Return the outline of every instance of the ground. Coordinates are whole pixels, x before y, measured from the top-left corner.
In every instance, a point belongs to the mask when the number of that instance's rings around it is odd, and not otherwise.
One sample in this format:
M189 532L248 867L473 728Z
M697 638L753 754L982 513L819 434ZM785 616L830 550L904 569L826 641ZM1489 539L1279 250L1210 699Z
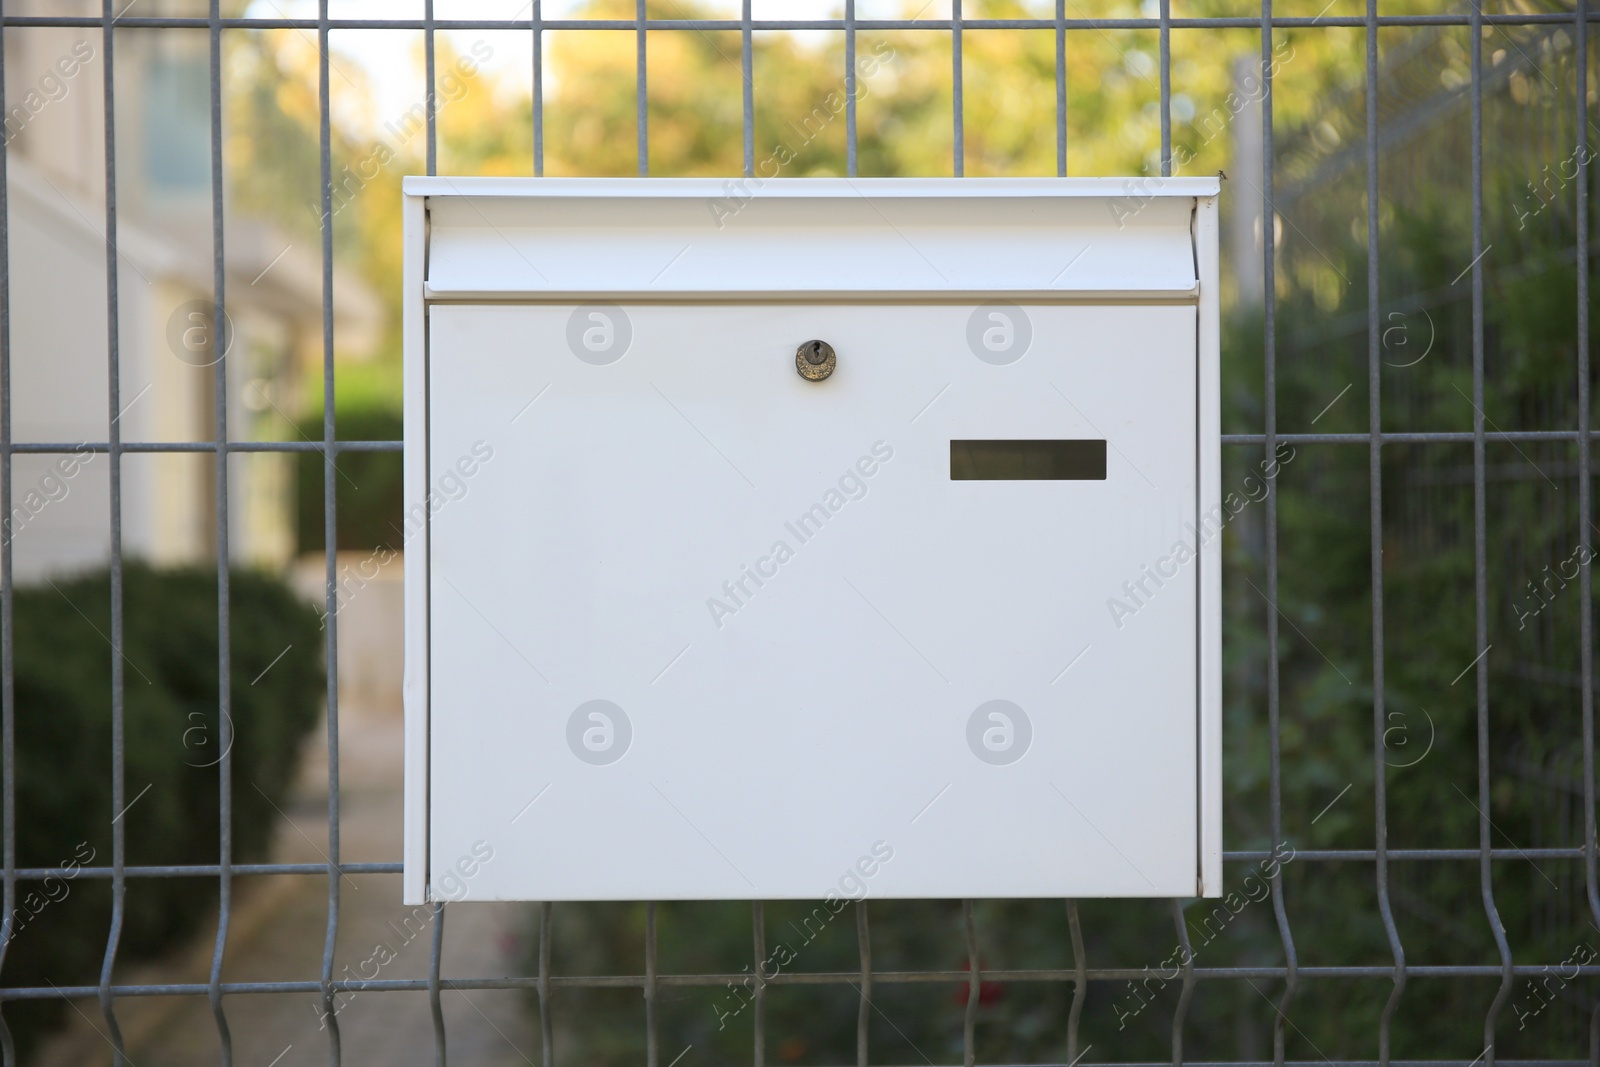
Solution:
M328 884L325 875L238 878L225 969L226 981L313 980L319 979L327 924ZM399 711L350 709L341 714L342 859L346 862L395 861L401 854L403 740ZM353 978L364 961L395 955L377 974L381 979L427 977L430 948L426 909L402 906L399 875L347 875L341 895L336 972ZM297 1067L329 1063L329 1035L322 1026L320 1000L314 993L232 995L224 1001L237 1066L244 1067ZM337 1014L343 1065L433 1065L434 1033L427 993L361 992L345 999ZM447 984L442 999L450 1061L482 1067L538 1064L538 1036L519 991L451 989ZM121 997L116 1010L134 1067L198 1067L220 1062L216 1027L205 997ZM441 974L480 977L513 974L528 904L460 903L449 906ZM324 727L307 747L299 781L275 831L273 859L278 862L323 862L327 844L327 789ZM97 1001L78 1001L70 1026L35 1057L36 1067L97 1067L111 1062L111 1050ZM214 915L193 943L164 961L127 970L118 983L205 982L209 972L215 927Z

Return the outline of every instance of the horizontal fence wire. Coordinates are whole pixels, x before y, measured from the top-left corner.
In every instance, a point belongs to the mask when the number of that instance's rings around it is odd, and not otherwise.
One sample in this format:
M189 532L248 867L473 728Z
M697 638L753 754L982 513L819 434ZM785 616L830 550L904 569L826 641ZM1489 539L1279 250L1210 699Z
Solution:
M845 19L674 19L417 19L343 18L332 19L231 17L220 20L223 29L388 29L421 31L484 30L533 30L536 24L541 31L584 30L652 31L657 30L716 30L739 32L748 24L753 31L814 30L846 30ZM1060 26L1070 30L1159 30L1162 20L1149 17L1112 18L1066 17L1058 20L1037 18L945 19L854 19L855 30L907 31L920 30L949 32L954 28L989 30L1052 30ZM1572 25L1572 14L1531 12L1527 13L1437 14L1394 14L1379 16L1378 27ZM1264 23L1272 28L1367 28L1364 16L1274 16ZM200 17L124 15L114 21L120 28L211 28L212 21ZM1260 29L1264 24L1260 18L1241 17L1173 18L1167 22L1173 29ZM0 25L22 27L102 27L102 19L77 16L12 16L0 18Z
M1491 848L1489 859L1511 863L1526 863L1531 860L1550 859L1587 860L1588 853L1583 846L1565 847ZM1383 854L1391 861L1478 861L1483 854L1477 849L1388 849ZM124 868L131 876L157 878L194 877L213 877L219 873L219 865L135 865ZM234 863L229 868L237 875L327 874L326 863ZM1334 863L1375 861L1379 852L1369 849L1307 849L1294 851L1293 860ZM401 862L352 862L339 864L339 869L346 874L400 874L403 868ZM1264 851L1223 852L1223 863L1257 863L1282 858L1281 854ZM15 874L18 880L33 881L62 876L61 868L15 867ZM101 866L79 866L74 868L73 878L109 878L113 868Z
M1315 863L1374 863L1379 908L1394 959L1389 965L1323 966L1299 962L1285 906L1281 867L1269 881L1284 965L1207 967L1186 963L1173 1030L1173 1064L1183 1061L1184 1014L1195 984L1235 979L1280 982L1271 1062L1287 1064L1287 1020L1302 981L1389 980L1393 985L1379 1028L1379 1060L1340 1060L1341 1064L1389 1063L1389 1024L1408 978L1500 979L1500 990L1483 1023L1487 1049L1476 1059L1395 1060L1420 1066L1600 1063L1600 1029L1588 1060L1495 1060L1498 1016L1514 978L1545 975L1551 964L1515 962L1496 913L1491 865L1540 859L1582 861L1590 918L1600 925L1594 793L1592 602L1589 561L1582 562L1581 662L1584 843L1571 847L1497 848L1491 843L1488 662L1476 662L1478 848L1388 848L1383 759L1384 695L1382 448L1393 443L1472 445L1476 626L1479 647L1487 644L1487 452L1498 443L1595 441L1589 413L1589 256L1578 254L1578 415L1575 429L1500 432L1485 424L1484 401L1483 38L1487 27L1575 27L1579 179L1574 183L1580 247L1588 248L1587 28L1600 18L1584 0L1567 12L1484 12L1477 3L1447 14L1384 14L1369 0L1363 16L1284 16L1263 0L1259 17L1176 18L1165 0L1154 17L1072 18L1061 0L1050 18L973 18L952 0L950 18L864 19L844 0L842 19L760 19L745 0L738 18L652 19L638 0L634 18L544 19L539 0L511 19L440 19L426 0L422 19L330 18L328 0L319 0L317 18L224 17L216 0L205 17L125 15L105 0L100 17L9 14L0 0L0 26L96 29L103 39L109 437L94 442L14 442L12 425L9 236L5 172L9 139L0 142L0 513L11 514L14 456L87 453L110 456L111 634L114 648L122 636L122 457L138 453L322 453L327 663L338 663L337 456L346 453L401 451L399 441L338 440L334 416L333 191L328 47L333 30L421 31L427 82L426 171L437 174L435 35L453 30L522 30L531 36L533 171L544 174L544 34L563 31L617 31L636 35L637 173L649 175L648 42L654 32L726 32L740 35L743 171L754 174L753 33L776 31L837 31L845 42L846 174L857 174L856 35L868 31L948 33L952 50L952 174L964 172L963 36L968 31L1048 30L1054 34L1057 174L1067 174L1067 35L1146 30L1159 36L1160 171L1172 174L1171 34L1176 31L1256 30L1260 34L1263 139L1262 200L1267 218L1273 212L1272 37L1277 30L1348 28L1365 32L1368 432L1284 433L1278 422L1274 232L1264 226L1263 432L1224 434L1224 445L1262 449L1270 462L1281 444L1366 446L1370 505L1375 810L1375 848L1300 850L1295 859ZM225 321L222 31L301 30L316 34L321 205L322 370L325 402L322 440L242 441L229 436L227 373L216 373L213 441L124 441L118 426L120 375L117 270L117 147L112 75L116 29L208 30L214 320ZM428 978L396 980L336 979L341 879L350 873L400 874L400 862L340 862L338 671L330 669L327 686L328 853L326 863L237 863L232 857L230 764L224 757L219 778L222 834L217 865L128 865L124 829L114 820L112 863L78 868L75 876L112 882L112 915L98 985L0 988L0 1002L96 997L120 1064L127 1062L114 1008L118 997L189 996L210 998L223 1064L233 1062L225 997L299 992L321 997L332 1064L342 1059L335 996L360 991L429 993L437 1063L448 1060L440 988L526 990L537 995L544 1067L554 1067L552 990L636 988L644 992L647 1067L658 1067L657 999L661 988L722 987L749 975L660 973L654 904L647 904L643 975L564 975L550 973L551 907L540 905L537 976L460 978L441 973L445 905L434 904ZM1380 388L1378 31L1405 27L1466 28L1471 39L1472 387L1476 415L1470 430L1384 433ZM857 1067L871 1063L869 999L878 985L954 984L967 988L962 1047L964 1064L976 1063L974 1024L983 981L1071 984L1073 991L1067 1034L1069 1063L1080 1058L1079 1019L1089 983L1139 980L1149 969L1089 966L1085 956L1077 901L1068 901L1073 965L1065 968L987 968L982 963L972 901L963 902L966 970L875 970L866 902L855 911L859 972L762 972L767 941L763 903L753 902L754 1067L765 1067L767 988L838 984L858 992ZM222 982L234 881L261 876L319 876L327 878L326 938L319 979ZM215 948L206 983L118 983L113 980L130 879L217 878L221 898ZM1477 863L1485 917L1496 934L1499 964L1435 964L1407 960L1390 910L1391 863ZM0 969L13 936L18 884L60 876L56 868L18 867L16 852L13 555L10 537L0 543L0 827L3 831L4 918L0 922ZM228 464L215 464L220 708L226 724L231 680ZM1266 613L1272 840L1282 840L1278 613ZM124 677L119 657L112 656L112 803L120 811L124 800ZM1268 492L1265 508L1266 598L1278 604L1277 492ZM1590 453L1579 448L1579 537L1587 548L1592 514ZM1256 863L1280 858L1274 850L1224 852L1224 863ZM9 1032L0 1021L0 1044L8 1067L18 1062ZM5 113L4 39L0 37L0 114ZM1173 901L1179 939L1188 948L1180 901ZM218 365L226 367L224 331L215 331ZM1577 975L1600 978L1600 965L1573 965Z
M117 451L153 454L182 452L279 453L286 452L398 452L404 449L401 441L273 442L195 442L118 442ZM1419 431L1415 432L1352 433L1280 433L1272 436L1276 442L1291 444L1333 444L1366 445L1372 442L1402 444L1471 444L1476 440L1472 431ZM1600 431L1529 431L1489 432L1485 437L1487 444L1526 442L1572 442L1586 435L1590 441L1600 440ZM16 444L11 451L16 454L71 454L77 452L110 453L110 442L32 442ZM1266 443L1266 434L1221 434L1221 444L1232 446L1258 445Z
M652 986L715 988L749 979L749 972L622 975L516 976L448 979L452 988L538 990L542 981L551 989L648 989ZM973 972L965 970L872 971L872 983L972 985ZM860 989L860 972L786 972L763 978L767 987L836 985ZM1061 983L1075 980L1079 972L1075 968L981 969L981 981ZM1368 980L1393 977L1395 970L1387 966L1299 966L1296 971L1301 978ZM1289 972L1287 967L1257 966L1206 968L1195 966L1190 973L1195 980L1285 979ZM325 988L318 981L222 982L221 989L226 994L319 993ZM433 978L409 979L343 979L332 982L335 992L430 990ZM1491 978L1503 975L1500 965L1463 965L1407 966L1408 975L1425 978ZM207 983L112 985L116 996L163 996L208 993ZM95 995L97 986L7 987L6 999L50 999ZM1087 980L1112 981L1150 978L1149 968L1087 968L1082 972ZM1511 971L1522 978L1548 976L1548 965L1518 964ZM1578 977L1600 977L1600 966L1574 965Z

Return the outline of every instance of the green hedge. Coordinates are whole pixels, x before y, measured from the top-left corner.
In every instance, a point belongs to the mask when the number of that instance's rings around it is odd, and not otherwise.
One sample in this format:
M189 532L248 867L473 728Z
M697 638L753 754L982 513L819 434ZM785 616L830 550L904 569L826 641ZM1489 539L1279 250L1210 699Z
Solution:
M401 452L360 451L342 453L337 462L337 548L365 552L386 546L397 551L404 546L401 519L403 508ZM319 552L324 549L324 460L321 452L299 454L296 466L297 542L300 553ZM335 427L340 441L399 441L403 435L403 415L386 407L358 407L338 410ZM307 439L323 440L321 414L300 424L299 430Z
M108 867L112 860L110 583L107 571L15 591L15 690L16 844L18 865L64 869L65 875L49 883L19 882L16 933L6 955L0 982L11 987L96 983L106 945L111 909L110 880L75 876L77 864ZM131 564L124 568L123 631L126 861L129 865L216 864L220 852L217 581L211 569L158 570ZM231 577L234 860L258 861L266 854L277 806L284 806L302 740L318 719L326 683L318 615L277 578L241 569ZM217 884L213 877L130 881L118 959L122 963L171 949L208 919ZM65 1010L60 1002L10 1002L4 1013L20 1044L31 1045Z

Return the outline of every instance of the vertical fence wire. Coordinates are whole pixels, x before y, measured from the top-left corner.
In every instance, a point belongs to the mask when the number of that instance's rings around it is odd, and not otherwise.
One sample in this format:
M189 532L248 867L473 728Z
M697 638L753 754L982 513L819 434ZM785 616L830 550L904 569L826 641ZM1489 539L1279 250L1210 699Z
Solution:
M231 675L231 581L228 392L228 354L232 339L226 308L225 237L223 174L220 0L211 0L209 18L210 169L212 205L213 300L211 328L215 436L214 471L217 508L214 519L218 594L218 740L221 756L218 762L219 828L218 922L209 979L208 995L217 1030L223 1067L231 1067L233 1060L231 1035L223 1005L221 983L232 909L232 859L233 855Z
M867 898L863 898L855 903L860 976L860 996L857 1008L856 1031L856 1067L869 1067L869 1037L872 988L872 960L868 904Z
M0 788L0 861L3 865L3 888L0 892L0 976L16 929L15 920L17 875L15 797L14 639L12 549L13 465L11 403L9 228L9 137L0 137L0 773L4 773ZM0 1001L0 1053L4 1067L16 1067L17 1057L13 1037ZM6 90L5 31L0 27L0 115L9 114ZM0 0L0 18L4 18L4 0Z
M1473 443L1474 557L1476 688L1477 790L1480 888L1485 917L1499 953L1502 971L1500 986L1486 1013L1483 1029L1485 1066L1494 1067L1496 1020L1510 994L1513 982L1511 949L1495 902L1490 851L1492 847L1490 758L1488 629L1486 448L1484 308L1483 155L1482 149L1483 95L1482 47L1485 28L1480 4L1471 5L1471 172L1472 288L1471 292Z
M552 903L543 901L539 907L538 973L536 986L540 1023L541 1047L541 1067L554 1067L554 1042L550 996L551 949L552 939Z
M428 983L428 992L434 1035L436 1067L445 1067L447 1060L446 1032L442 1008L442 987L441 974L442 948L445 925L445 902L434 900L431 904L432 922Z
M1160 172L1163 178L1172 176L1171 81L1171 60L1170 41L1171 23L1170 0L1159 0L1158 61L1159 67ZM1175 1067L1183 1063L1183 1028L1193 990L1193 960L1187 955L1188 937L1181 901L1174 899L1170 902L1178 936L1185 951L1184 975L1182 989L1174 1014L1171 1039L1172 1061Z
M1261 17L1262 220L1263 293L1263 417L1268 489L1265 504L1265 558L1267 649L1267 688L1270 771L1269 776L1270 836L1275 851L1283 839L1282 808L1280 655L1278 550L1277 435L1275 240L1273 109L1272 0L1262 0ZM1273 1051L1275 1067L1285 1064L1287 1013L1296 992L1298 962L1284 901L1281 865L1275 865L1271 880L1271 897L1287 971L1283 995L1277 1003L1273 1029Z
M765 1067L766 990L766 976L763 969L766 959L766 941L764 903L755 900L752 904L752 935L755 975L754 979L753 1044L753 1067Z
M846 176L854 178L857 174L857 94L856 61L857 40L855 10L855 0L845 0L844 13L846 129Z
M328 806L328 838L327 861L328 902L321 982L324 1019L327 1023L330 1067L340 1067L341 1047L333 978L340 912L340 796L338 706L338 628L336 476L337 472L333 306L333 225L331 124L330 117L329 0L318 0L318 90L320 183L322 204L321 227L321 263L323 407L323 506L324 510L326 710Z
M435 1037L436 1067L446 1067L447 1045L441 998L442 949L446 902L433 900L431 908L432 934L430 945L429 976L429 993ZM426 102L425 123L427 142L426 171L429 176L437 175L436 32L434 21L434 0L426 0L424 14L425 92Z
M123 575L121 509L122 490L120 404L120 350L118 268L117 258L116 131L114 99L114 0L102 0L105 235L107 338L109 499L110 541L110 609L112 744L112 915L99 979L98 1000L113 1046L115 1067L127 1063L123 1037L115 1012L112 979L126 910L125 755L125 681L121 650L123 646Z
M1067 1032L1067 1061L1070 1065L1079 1059L1079 1034L1082 1010L1087 993L1087 966L1077 900L1067 900L1069 934L1073 955L1074 971L1073 994L1069 1010Z
M1194 958L1183 906L1180 900L1172 899L1170 906L1180 950L1182 980L1178 1002L1175 1008L1171 1030L1172 1064L1177 1067L1183 1063L1184 1029L1188 1011L1195 987Z
M645 913L645 978L644 993L646 1020L646 1067L659 1067L658 1034L658 999L657 908L655 902L647 902Z
M975 1038L976 1017L980 999L981 979L981 966L978 941L975 926L973 900L962 900L962 910L968 962L967 994L963 1026L963 1067L974 1067L976 1061Z
M743 175L748 178L754 176L754 121L752 0L742 0L740 33L741 43Z
M1581 730L1583 774L1585 888L1591 922L1600 927L1600 872L1597 868L1596 841L1594 730L1594 670L1592 560L1591 526L1593 521L1591 419L1591 376L1589 287L1590 283L1588 80L1588 23L1587 0L1576 0L1574 34L1575 88L1575 118L1577 174L1575 179L1577 379L1578 430L1580 601ZM1600 1065L1600 1039L1591 1039L1590 1060ZM1600 1000L1596 1000L1595 1019L1600 1024Z
M1160 100L1158 106L1162 123L1162 178L1170 178L1173 173L1173 7L1170 0L1160 0L1158 15L1160 22L1158 49L1160 69ZM1184 950L1184 984L1178 996L1178 1007L1173 1012L1173 1067L1177 1067L1184 1062L1184 1021L1189 1013L1189 998L1195 995L1194 961L1189 956L1189 929L1184 923L1184 911L1181 900L1173 899L1171 903L1174 925L1178 926L1178 936Z
M1057 176L1067 177L1067 142L1066 27L1065 0L1057 0L1055 7L1054 31L1055 49L1056 128Z
M1160 172L1163 177L1170 177L1172 173L1171 86L1171 56L1170 45L1171 23L1171 0L1159 0L1159 109L1161 146L1160 151Z
M648 116L647 61L647 0L636 0L636 93L637 149L637 172L640 177L648 176Z
M1388 730L1385 687L1384 561L1381 392L1379 152L1378 99L1379 41L1376 0L1366 0L1366 139L1368 418L1369 518L1369 552L1373 672L1373 740L1375 879L1378 905L1395 968L1393 985L1379 1020L1377 1043L1380 1067L1388 1067L1391 1041L1390 1027L1406 983L1404 951L1393 915L1389 885L1386 735Z
M962 0L951 0L952 91L953 176L964 177L964 105Z
M534 175L541 178L544 173L544 122L543 89L544 72L542 0L532 0L531 23L532 69L531 103L533 136Z
M436 83L436 50L434 8L434 0L424 0L424 76L425 82L426 174L431 175L437 174Z
M0 138L0 523L4 523L0 541L0 765L5 779L0 785L0 821L4 837L0 850L4 868L3 899L4 914L0 919L0 969L4 964L12 940L17 932L15 924L17 878L15 788L15 733L13 555L13 440L11 390L9 171L9 138ZM0 1051L5 1067L16 1067L17 1056L11 1028L0 1010ZM6 90L5 33L0 28L0 114L9 114ZM4 2L0 0L0 17L4 16Z

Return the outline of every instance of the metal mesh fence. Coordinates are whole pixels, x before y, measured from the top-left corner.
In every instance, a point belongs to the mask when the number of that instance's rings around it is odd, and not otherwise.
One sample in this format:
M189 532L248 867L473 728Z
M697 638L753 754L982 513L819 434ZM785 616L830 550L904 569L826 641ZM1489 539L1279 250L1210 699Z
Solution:
M1153 17L1093 18L1058 0L1052 18L968 18L955 0L949 18L865 19L845 0L842 19L755 19L748 0L737 19L660 18L637 0L635 19L544 19L538 0L513 19L437 20L430 0L421 19L332 19L323 0L316 18L225 18L216 0L204 18L126 15L121 0L105 0L100 17L0 15L4 27L77 27L99 32L104 66L108 437L91 443L13 440L7 187L0 190L0 512L13 510L12 457L89 449L110 459L111 646L123 645L122 458L137 453L192 452L222 457L249 452L318 452L323 459L327 611L338 609L336 460L344 451L398 451L400 442L338 440L334 421L334 247L331 223L321 227L324 437L314 442L245 442L230 438L227 374L215 374L213 441L124 442L119 427L117 128L112 74L119 30L183 29L208 31L214 321L225 321L222 37L238 30L291 29L314 35L319 53L321 210L331 220L335 194L330 125L329 32L387 28L421 32L429 87L436 84L435 35L450 30L524 30L531 44L533 171L544 174L545 34L578 30L634 36L637 47L637 171L650 174L649 41L659 33L737 33L741 39L743 174L756 175L754 33L802 29L841 35L844 49L846 174L857 174L856 35L887 30L944 36L951 47L953 174L964 173L963 41L969 34L1023 31L1055 35L1056 172L1068 174L1067 42L1072 36L1141 30L1158 41L1161 173L1173 173L1173 35L1233 30L1260 34L1261 172L1237 175L1231 196L1259 196L1268 220L1280 210L1272 106L1274 31L1345 29L1365 34L1363 113L1339 166L1365 172L1365 194L1353 205L1355 232L1365 229L1367 314L1350 328L1369 393L1365 432L1284 432L1279 429L1279 262L1273 225L1263 226L1260 426L1223 438L1237 454L1277 456L1281 447L1365 450L1370 562L1370 718L1345 728L1371 732L1373 822L1369 848L1299 849L1296 864L1371 871L1374 913L1391 958L1377 963L1301 963L1282 871L1273 863L1269 897L1279 962L1197 966L1180 901L1172 903L1173 927L1185 962L1172 972L1171 1063L1184 1062L1185 1016L1198 989L1230 981L1273 986L1272 1063L1293 1059L1294 1005L1319 983L1364 982L1385 1003L1370 1041L1372 1062L1389 1063L1391 1021L1410 983L1474 980L1485 993L1485 1011L1458 1024L1483 1036L1478 1057L1429 1059L1436 1064L1496 1063L1515 983L1559 971L1566 980L1600 977L1600 965L1516 958L1496 906L1496 874L1511 864L1555 863L1573 893L1553 895L1551 926L1600 925L1594 782L1594 641L1588 552L1581 564L1578 650L1563 766L1495 751L1491 738L1491 576L1489 536L1493 447L1548 447L1577 453L1564 479L1576 481L1576 508L1561 512L1580 546L1592 544L1592 471L1591 442L1588 29L1596 17L1582 0L1572 10L1487 12L1475 2L1451 14L1380 13L1376 0L1359 16L1282 16L1265 0L1257 17L1174 17L1171 0L1158 0ZM523 988L537 1001L545 1066L553 1063L561 990L621 989L642 991L648 1067L662 1067L658 999L674 987L722 988L750 973L664 973L659 965L656 906L647 904L642 975L552 974L553 908L541 905L536 973L516 978L442 974L446 908L433 904L428 978L363 980L339 977L340 883L349 873L399 874L401 863L343 863L340 848L340 716L336 672L330 670L327 692L328 863L235 863L231 824L235 784L228 756L217 765L222 828L215 864L130 866L124 826L114 821L110 864L83 868L80 877L110 880L112 917L97 985L0 988L0 1001L95 997L119 1062L126 1062L116 1009L120 997L181 996L209 999L224 1063L234 1062L226 1009L230 998L290 993L319 997L328 1017L329 1062L341 1062L334 998L350 992L425 991L431 1002L437 1063L446 1062L443 989ZM1384 556L1397 537L1385 522L1384 450L1451 447L1470 451L1455 480L1471 490L1472 528L1454 532L1471 544L1475 648L1482 651L1457 680L1475 687L1477 847L1390 848L1386 789L1386 665ZM1567 101L1578 173L1567 188L1576 231L1575 399L1533 425L1502 431L1487 418L1485 339L1485 148L1485 98L1495 74L1483 51L1488 29L1536 29L1570 36L1573 92ZM1385 415L1380 377L1386 351L1381 293L1379 166L1397 132L1383 123L1394 89L1380 74L1380 29L1464 29L1470 52L1470 80L1458 89L1472 116L1461 154L1472 223L1469 321L1471 429L1395 429ZM961 1017L963 1062L978 1062L977 1027L985 983L1043 983L1070 990L1061 1062L1076 1062L1088 1052L1078 1028L1091 991L1148 980L1149 968L1101 965L1087 958L1080 904L1065 901L1071 966L1004 969L983 966L979 909L962 904L965 969L875 970L868 905L854 907L859 969L765 975L766 909L757 901L751 909L753 1064L767 1061L767 999L782 986L833 986L859 995L856 1060L864 1067L879 1055L869 1041L874 997L895 986L930 982L966 991ZM320 874L327 877L326 939L320 972L295 981L222 981L237 877ZM130 884L161 878L216 879L221 902L209 981L166 985L118 983L117 959ZM1446 864L1475 866L1494 961L1443 963L1409 956L1394 913L1397 904L1427 892L1415 871ZM1284 714L1280 684L1279 496L1267 494L1258 531L1261 568L1264 721L1253 726L1266 753L1265 826L1272 842L1284 841ZM4 910L0 962L11 939L19 889L54 870L17 866L12 548L8 538L0 555L0 652ZM1490 798L1507 776L1564 790L1569 799L1543 845L1496 844ZM214 463L220 749L230 748L229 464ZM124 663L112 656L112 815L132 800L124 771ZM1600 1063L1600 1010L1582 1000L1587 1059L1497 1059L1502 1064ZM437 107L429 91L426 136L427 172L438 169ZM1260 848L1225 853L1232 870L1271 862L1277 854ZM1319 176L1300 174L1288 196L1316 196ZM326 661L337 664L338 626L327 628ZM1418 518L1413 543L1444 535ZM8 1031L0 1030L7 1064L18 1062ZM224 336L216 330L216 359L224 360Z

